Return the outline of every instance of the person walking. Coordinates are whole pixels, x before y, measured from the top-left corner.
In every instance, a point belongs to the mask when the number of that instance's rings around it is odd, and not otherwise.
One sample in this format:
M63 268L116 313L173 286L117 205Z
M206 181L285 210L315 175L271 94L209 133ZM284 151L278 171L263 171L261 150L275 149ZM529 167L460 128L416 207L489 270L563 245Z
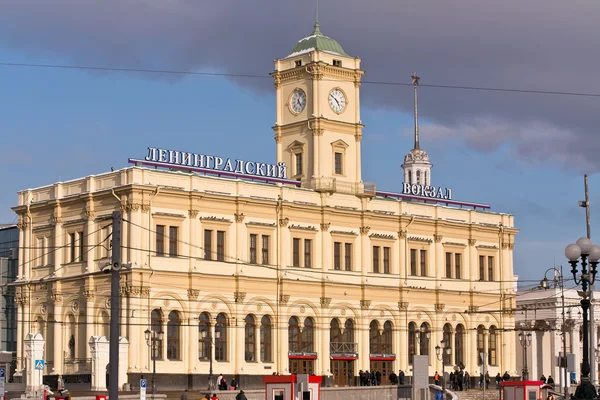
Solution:
M496 385L496 389L500 389L500 383L502 382L502 378L499 372L498 372L495 378Z
M554 380L551 375L549 375L547 380L547 384L553 386L554 386Z
M510 379L510 373L509 375L508 371L505 371L504 375L503 376L503 380L505 381L509 381Z
M456 379L457 388L459 391L463 391L463 388L464 374L462 370L461 369L458 373L458 377Z
M188 391L187 389L181 394L180 399L181 400L188 400Z
M463 382L464 384L465 390L469 390L470 388L470 376L467 370L466 372L465 370Z
M235 400L247 400L247 397L245 395L243 390L239 390L241 391L236 395Z
M485 378L486 389L489 389L490 380L490 376L488 371L486 371Z
M434 375L434 383L435 385L439 385L439 375L437 370Z
M399 385L404 385L405 379L405 374L403 370L400 370L399 375Z

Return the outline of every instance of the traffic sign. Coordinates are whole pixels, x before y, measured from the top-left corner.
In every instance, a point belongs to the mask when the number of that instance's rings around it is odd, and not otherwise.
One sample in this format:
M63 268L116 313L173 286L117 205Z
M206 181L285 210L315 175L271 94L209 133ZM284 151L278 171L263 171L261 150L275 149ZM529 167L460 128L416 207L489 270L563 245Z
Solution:
M144 390L147 386L146 385L146 381L145 379L141 379L140 382L140 388L144 388Z
M35 369L38 370L42 370L44 369L45 361L46 360L35 360Z
M140 400L146 400L146 388L147 384L145 379L140 379Z
M0 379L4 379L5 377L5 368L0 368Z

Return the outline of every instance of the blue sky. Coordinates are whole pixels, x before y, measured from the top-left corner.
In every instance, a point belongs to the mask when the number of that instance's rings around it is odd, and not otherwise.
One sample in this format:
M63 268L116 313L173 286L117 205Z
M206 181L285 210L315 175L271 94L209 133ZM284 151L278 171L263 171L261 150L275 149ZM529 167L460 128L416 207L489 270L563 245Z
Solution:
M240 79L234 81L215 76L157 77L144 74L0 66L0 167L3 189L0 195L0 222L15 222L15 215L10 209L17 201L16 191L127 166L128 157L144 157L148 146L171 148L250 160L276 161L272 127L275 116L275 100L272 86ZM434 103L428 108L433 98L453 99L449 107L468 106L475 96L482 105L513 101L544 105L548 98L532 95L480 94L469 91L443 91L423 87L420 92L423 133L421 143L433 162L432 183L452 188L454 199L491 204L493 211L515 214L515 225L522 231L516 236L515 273L525 280L541 279L545 270L555 264L567 266L563 253L564 247L585 234L585 213L576 203L583 198L583 168L569 168L568 164L587 165L569 143L561 152L540 152L546 145L544 130L537 129L523 145L522 131L506 137L498 137L509 130L505 126L491 135L489 131L477 134L472 125L465 125L462 134L460 121L452 125L449 119L441 120L436 116L442 105ZM380 190L400 191L402 157L412 146L412 116L406 106L413 100L411 87L376 88L365 83L363 90L362 120L365 125L362 151L364 180L376 182ZM27 45L0 40L0 62L99 65L88 60L80 60L68 51L45 48L39 52ZM599 221L597 210L600 180L591 174L592 236ZM267 66L258 73L268 75L270 61L293 46L293 39L261 64ZM378 96L388 97L391 90L404 106L386 105ZM199 65L200 70L229 71L215 62L211 65ZM527 120L545 126L542 112ZM290 32L290 37L301 38L307 29ZM366 80L382 80L367 69ZM373 64L373 57L362 59L365 65ZM112 66L130 66L113 60ZM356 53L361 47L347 44ZM431 78L422 76L422 83ZM493 140L494 146L484 146Z

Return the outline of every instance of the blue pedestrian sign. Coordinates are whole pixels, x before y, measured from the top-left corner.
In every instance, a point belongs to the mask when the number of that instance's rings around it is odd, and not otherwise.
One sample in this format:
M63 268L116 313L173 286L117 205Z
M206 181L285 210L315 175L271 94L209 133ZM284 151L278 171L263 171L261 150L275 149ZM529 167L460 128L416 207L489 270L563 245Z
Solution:
M5 377L5 368L0 368L0 379L4 379Z
M141 379L140 382L140 388L145 389L146 389L146 381L145 379Z
M42 370L44 369L45 361L43 360L35 360L35 364L34 365L36 370Z

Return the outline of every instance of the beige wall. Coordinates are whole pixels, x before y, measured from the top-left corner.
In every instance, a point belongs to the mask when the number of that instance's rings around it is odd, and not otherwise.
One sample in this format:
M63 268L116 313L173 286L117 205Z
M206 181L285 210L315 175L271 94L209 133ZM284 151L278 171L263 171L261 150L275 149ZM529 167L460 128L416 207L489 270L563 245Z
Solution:
M150 311L160 307L164 319L175 309L182 320L181 338L182 360L157 362L157 369L171 373L208 373L208 362L198 361L198 317L204 310L214 318L221 311L229 317L228 362L215 362L215 373L266 374L288 372L287 322L290 316L315 319L316 374L329 374L329 325L332 318L353 319L359 357L354 370L369 369L369 322L393 322L394 369L409 371L407 352L407 323L428 323L433 327L430 343L431 373L442 368L432 349L442 340L441 326L463 324L467 331L464 342L467 371L476 373L475 329L479 324L501 328L514 326L514 315L497 311L514 307L512 252L514 240L513 216L378 198L369 200L341 194L327 195L283 185L264 184L132 167L124 170L20 192L17 211L21 227L22 265L19 275L29 282L18 287L19 338L41 326L48 341L46 357L60 373L63 352L68 350L67 326L50 322L56 317L63 321L74 320L78 332L77 357L89 357L89 351L80 341L101 332L109 309L108 275L98 271L108 260L108 251L97 245L107 238L110 213L121 208L123 212L123 261L132 265L132 271L123 272L121 333L130 340L129 372L148 372L150 367L143 332L150 324ZM272 347L273 363L244 362L244 317L253 313L258 323L263 315L269 315L275 323ZM156 257L156 224L178 227L178 257ZM225 262L203 260L203 229L225 230ZM515 369L515 342L504 333L498 334L498 366L491 367L489 373ZM269 265L250 265L249 234L269 235ZM294 237L312 240L311 268L293 267L292 243ZM352 271L333 270L333 245L337 241L352 244ZM373 246L390 247L390 274L372 272ZM427 250L426 276L410 276L410 249ZM461 254L461 279L445 278L445 252ZM494 257L494 282L479 282L478 258L482 255ZM86 236L84 251L89 250L85 261L78 261L79 247L75 248L76 261L71 263L70 232ZM42 250L33 248L45 237L50 246L67 246L41 258ZM21 339L18 352L24 352Z

